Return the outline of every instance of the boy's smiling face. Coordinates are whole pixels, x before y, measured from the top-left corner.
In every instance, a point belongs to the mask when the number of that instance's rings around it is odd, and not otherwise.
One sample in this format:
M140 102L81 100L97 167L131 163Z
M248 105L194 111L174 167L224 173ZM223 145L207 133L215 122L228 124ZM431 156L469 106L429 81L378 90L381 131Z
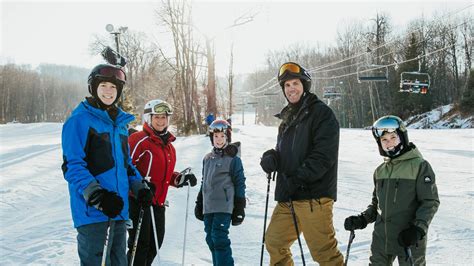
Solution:
M395 147L400 144L400 139L397 133L395 132L389 132L391 133L386 133L380 137L381 145L383 150L385 151L389 151L394 150Z
M226 136L224 132L214 132L213 135L213 141L214 147L219 148L219 149L225 146L226 142Z

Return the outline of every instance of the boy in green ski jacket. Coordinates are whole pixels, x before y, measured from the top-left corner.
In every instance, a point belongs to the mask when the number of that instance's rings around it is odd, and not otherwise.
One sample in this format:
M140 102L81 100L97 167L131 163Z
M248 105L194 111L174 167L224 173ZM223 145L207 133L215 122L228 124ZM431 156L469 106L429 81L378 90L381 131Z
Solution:
M347 231L366 228L367 224L375 222L371 247L370 265L391 265L397 256L399 265L408 265L412 262L416 265L426 265L425 257L428 227L438 208L440 203L435 182L435 175L429 163L424 159L414 144L409 142L407 131L401 119L395 116L384 116L375 122L372 128L373 135L378 145L380 154L385 157L384 163L377 167L374 173L374 182L375 186L371 203L366 210L359 215L346 218L344 226Z

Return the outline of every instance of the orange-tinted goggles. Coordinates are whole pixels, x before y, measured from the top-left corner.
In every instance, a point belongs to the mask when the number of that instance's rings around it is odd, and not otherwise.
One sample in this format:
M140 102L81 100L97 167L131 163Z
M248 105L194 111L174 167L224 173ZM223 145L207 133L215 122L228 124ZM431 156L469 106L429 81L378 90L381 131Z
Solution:
M288 71L295 74L299 74L301 70L300 66L297 65L293 63L284 63L280 68L279 73L279 77L283 75L286 72L284 71Z

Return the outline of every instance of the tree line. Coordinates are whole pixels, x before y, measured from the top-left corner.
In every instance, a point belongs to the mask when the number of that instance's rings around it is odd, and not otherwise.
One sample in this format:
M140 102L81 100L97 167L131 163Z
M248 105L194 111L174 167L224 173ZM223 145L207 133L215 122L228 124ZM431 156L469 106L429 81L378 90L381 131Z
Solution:
M472 38L474 31L472 19L467 16L435 17L431 19L422 18L412 21L405 30L395 32L388 15L378 14L367 24L355 21L349 22L338 29L335 45L323 47L316 43L312 46L299 44L277 51L269 51L266 56L266 67L236 79L231 59L227 77L217 77L215 73L215 54L213 38L197 32L192 22L192 7L189 1L175 1L163 0L155 14L159 32L168 32L171 48L165 49L142 32L130 30L120 35L120 53L129 60L125 68L127 75L127 84L123 91L125 100L121 105L125 110L136 115L139 124L144 104L151 99L159 98L170 102L175 108L172 122L179 134L189 135L204 132L203 119L208 112L218 113L225 118L248 107L246 102L252 102L257 115L256 122L268 125L279 123L273 116L285 105L286 101L276 80L276 73L283 62L294 61L308 68L313 78L313 90L323 101L323 87L334 85L340 89L343 97L328 102L335 112L342 127L363 127L371 124L375 118L391 113L406 118L411 115L430 110L437 106L455 102L465 111L471 111L474 94L469 78L472 65ZM63 122L78 102L88 95L87 78L90 70L76 67L43 64L34 69L29 66L8 64L0 66L0 97L1 105L0 122ZM400 74L405 71L418 71L431 75L431 85L427 95L399 93ZM388 82L357 83L357 70L363 65L387 66ZM98 54L103 48L111 43L110 36L97 36L90 47L91 54ZM242 14L230 27L235 27L253 20L252 14ZM246 95L246 99L237 96L236 91ZM231 46L229 57L234 57Z
M279 122L270 114L278 112L286 102L279 86L275 86L276 81L266 84L275 74L282 62L291 61L297 62L309 69L313 79L313 91L322 99L326 101L335 112L342 127L364 127L372 124L378 117L389 114L397 115L405 119L412 115L428 111L442 105L453 103L464 112L472 112L474 89L468 82L472 72L472 61L474 24L469 16L444 16L427 19L422 17L411 22L408 27L401 32L396 33L391 24L389 15L377 14L367 25L352 20L337 31L336 45L332 47L312 47L296 45L283 50L269 52L267 56L267 68L252 74L245 85L255 99L261 103L257 106L258 122L265 124L275 124ZM428 94L399 93L401 72L418 72L428 74L431 78ZM386 82L358 82L357 75L362 66L378 65L382 70L386 69L388 78ZM340 99L324 99L324 88L329 86L337 87L341 94Z

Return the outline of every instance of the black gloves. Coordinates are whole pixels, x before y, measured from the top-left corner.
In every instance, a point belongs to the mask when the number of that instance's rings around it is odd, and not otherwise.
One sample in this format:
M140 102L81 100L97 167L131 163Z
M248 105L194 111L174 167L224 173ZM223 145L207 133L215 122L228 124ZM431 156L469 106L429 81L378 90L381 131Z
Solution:
M245 213L244 209L246 206L246 199L244 198L237 197L235 198L234 199L234 207L231 219L232 219L232 225L235 226L240 225L243 221L245 217Z
M197 197L195 209L194 210L195 216L198 220L203 221L204 217L203 212L203 198L202 191L200 191Z
M416 243L424 237L424 233L422 229L414 225L410 225L410 227L409 228L404 230L399 233L398 240L399 245L403 247L409 247L416 244Z
M267 173L269 173L277 171L279 164L279 154L276 150L272 149L270 149L263 153L261 159L260 164L263 170Z
M184 176L180 175L176 187L179 188L184 187L182 186L187 186L189 181L189 185L190 183L191 187L194 187L197 183L197 179L194 174L190 173L191 174L185 174Z
M147 187L145 188L143 188L138 191L137 199L138 205L142 208L147 208L151 206L152 205L153 195L152 191Z
M115 192L108 191L104 189L99 189L93 192L88 201L88 205L93 206L104 213L104 214L110 218L114 218L121 213L124 205L123 199Z
M290 198L293 196L298 189L299 188L303 185L296 183L295 178L290 176L284 175L284 177L286 181L288 194Z
M344 226L345 230L350 231L355 230L362 229L366 228L367 224L367 222L364 216L361 214L362 215L355 216L351 216L346 218L344 224Z

